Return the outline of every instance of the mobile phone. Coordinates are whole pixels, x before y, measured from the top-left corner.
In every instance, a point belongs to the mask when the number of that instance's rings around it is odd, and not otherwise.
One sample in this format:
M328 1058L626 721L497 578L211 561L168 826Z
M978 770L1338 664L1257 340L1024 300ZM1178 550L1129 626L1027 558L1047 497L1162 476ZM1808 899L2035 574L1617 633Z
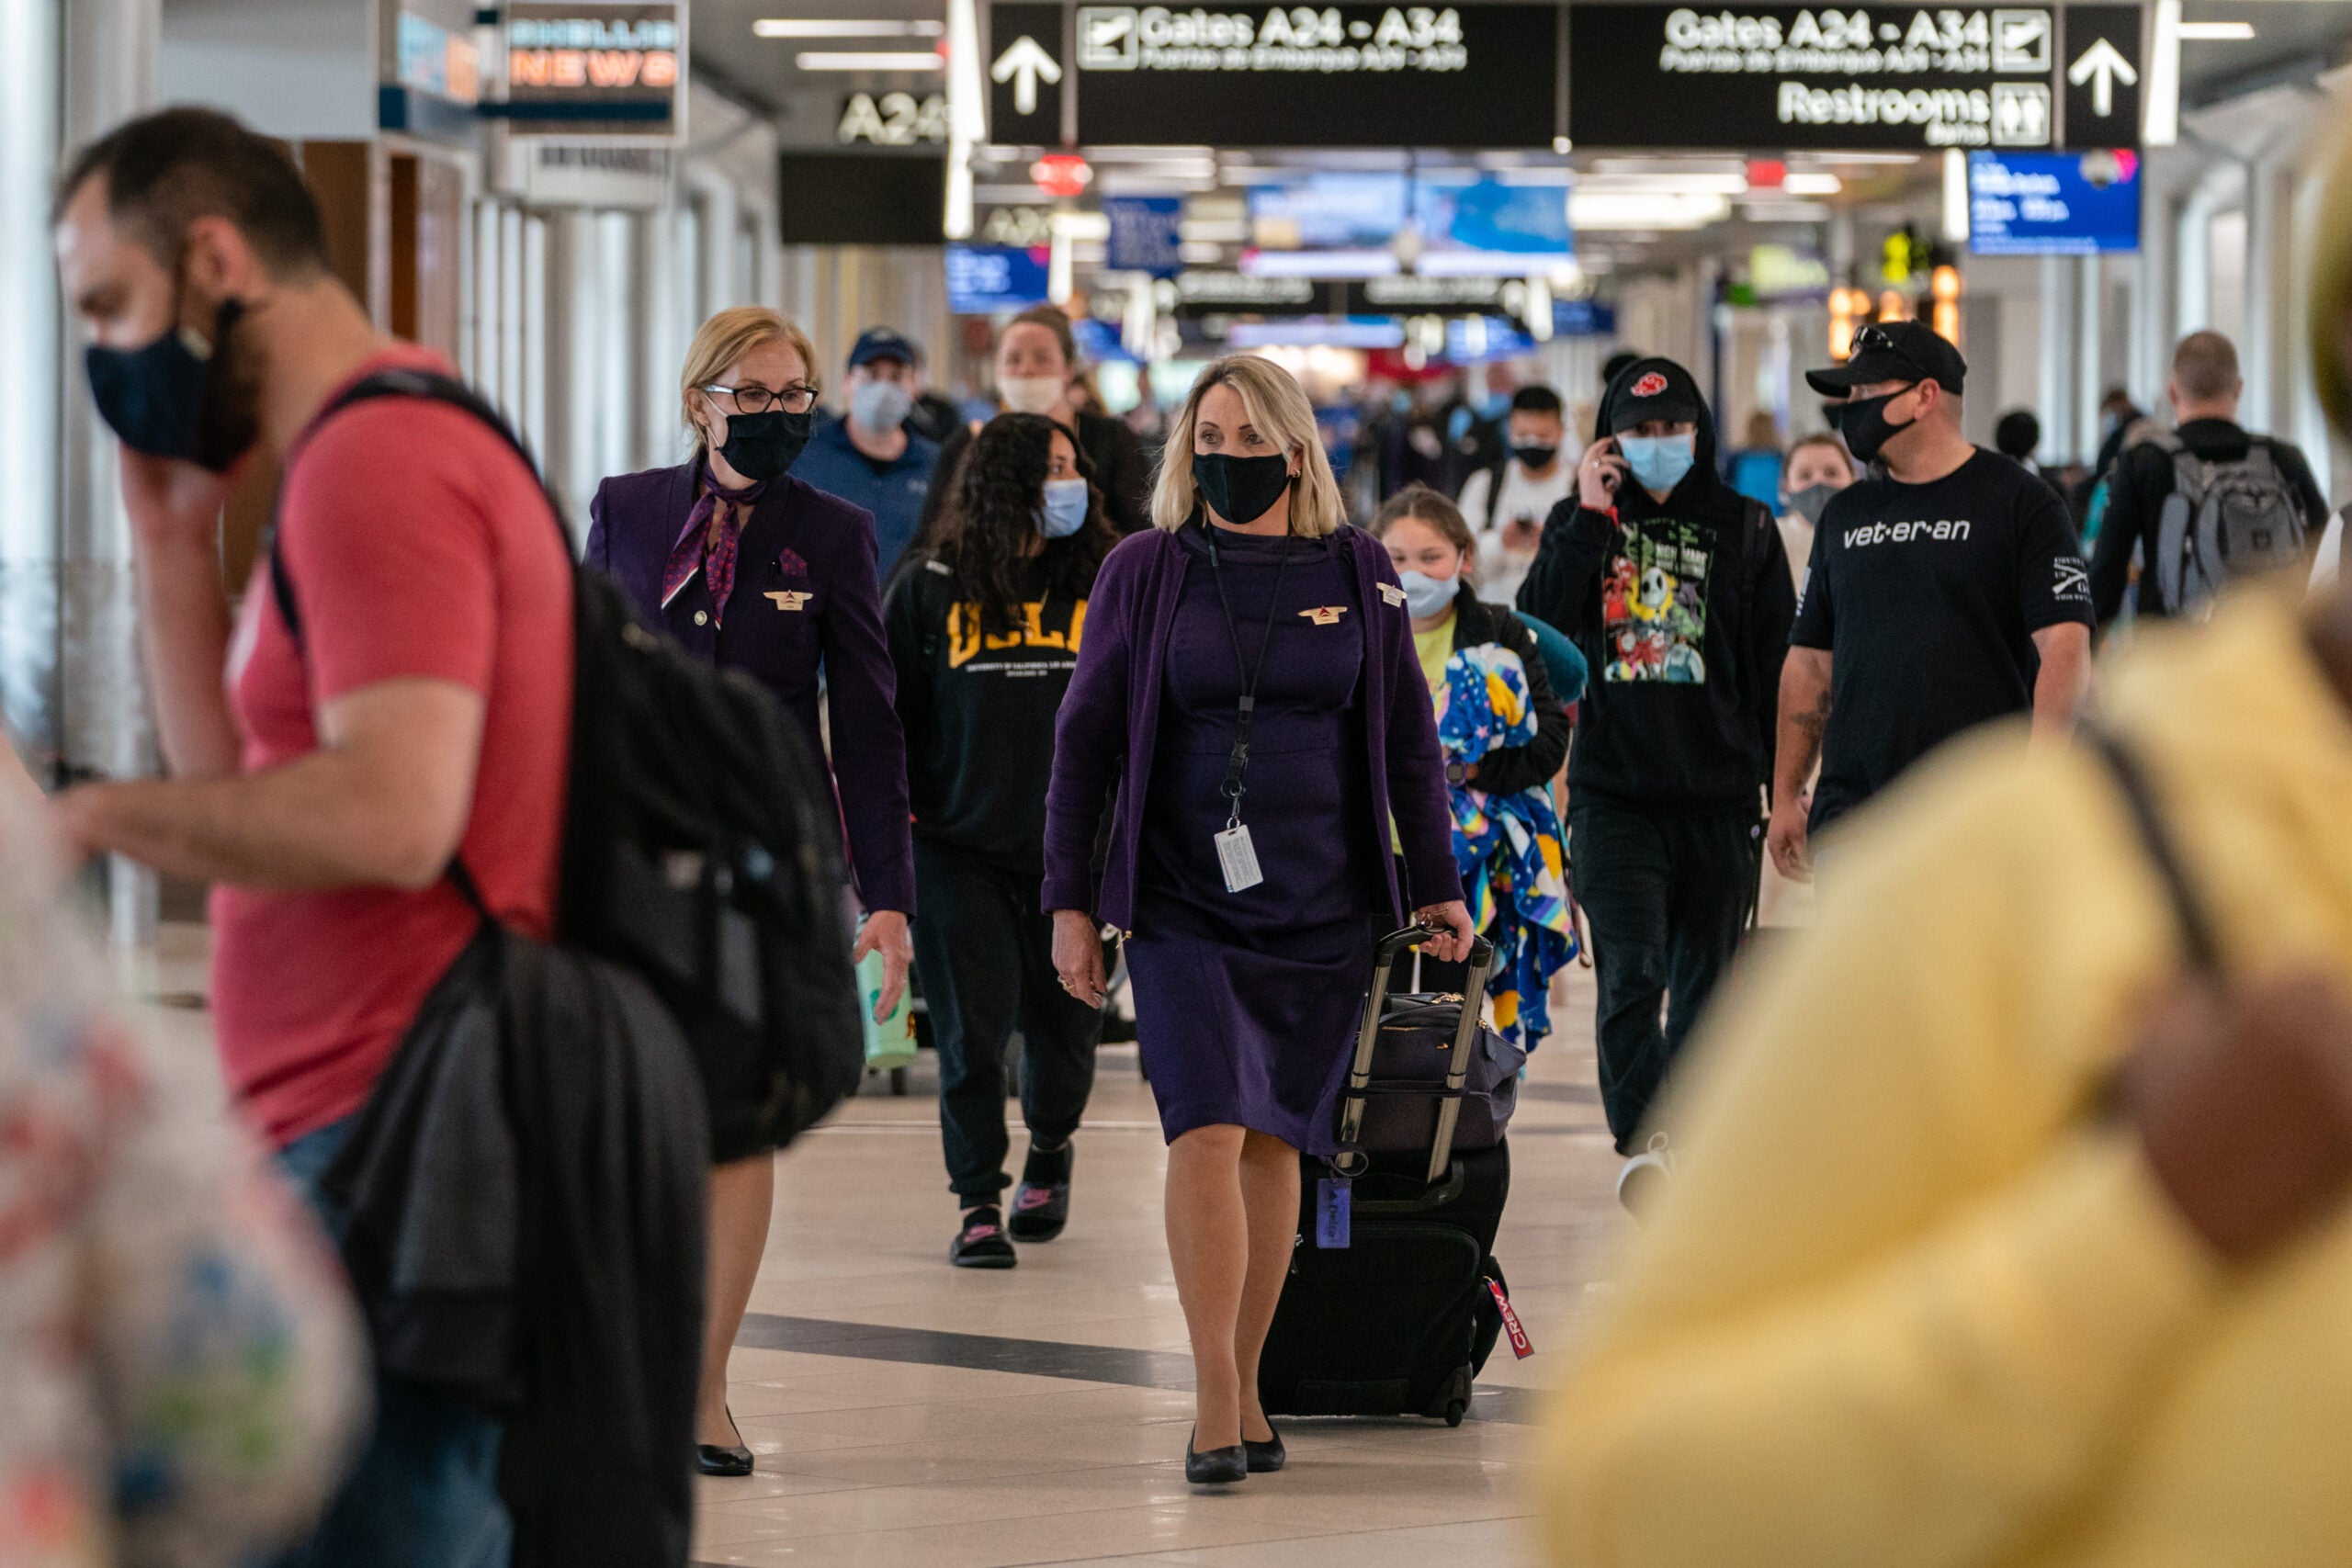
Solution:
M1621 484L1624 472L1622 468L1604 468L1600 470L1603 486L1612 493ZM1621 447L1616 437L1612 436L1604 441L1604 456L1618 458L1622 464L1623 460Z

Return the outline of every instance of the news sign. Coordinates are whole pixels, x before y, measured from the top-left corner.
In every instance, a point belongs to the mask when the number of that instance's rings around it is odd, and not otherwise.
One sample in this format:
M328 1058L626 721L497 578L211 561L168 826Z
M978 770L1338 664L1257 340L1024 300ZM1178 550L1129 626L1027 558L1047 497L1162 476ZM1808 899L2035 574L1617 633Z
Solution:
M1522 4L1187 6L1081 4L1069 8L1030 0L991 6L988 45L990 138L998 142L1271 147L1461 147L1550 149L1559 133L1560 7Z
M1569 133L1580 146L1898 152L2136 144L2140 39L2137 8L2110 6L1962 8L1757 6L1703 11L1685 5L1574 6L1569 12Z
M684 4L603 4L591 0L517 0L504 7L505 96L503 103L484 107L507 119L516 134L594 135L668 141L684 134L686 47Z
M2128 151L2078 154L2006 154L1984 152L1970 153L1970 250L1976 254L2089 254L2103 252L2131 252L2139 249L2142 210L2138 156Z

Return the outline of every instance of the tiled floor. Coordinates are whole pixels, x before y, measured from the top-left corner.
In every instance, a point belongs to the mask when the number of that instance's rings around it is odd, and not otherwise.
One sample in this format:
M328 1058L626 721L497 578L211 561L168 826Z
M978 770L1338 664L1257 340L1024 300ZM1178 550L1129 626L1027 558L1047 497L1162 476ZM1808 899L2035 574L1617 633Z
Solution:
M1539 1561L1525 1530L1532 1477L1525 1461L1543 1387L1589 1302L1619 1218L1610 1193L1615 1169L1592 1089L1589 974L1572 971L1558 997L1561 1030L1539 1055L1513 1128L1514 1192L1497 1248L1538 1355L1516 1363L1504 1348L1486 1370L1473 1418L1459 1429L1409 1421L1284 1422L1291 1467L1223 1494L1194 1494L1181 1476L1190 1411L1185 1339L1159 1224L1164 1147L1131 1048L1106 1048L1080 1155L1071 1228L1001 1274L952 1270L944 1257L954 1222L924 1076L907 1099L889 1098L878 1083L780 1159L779 1205L763 1278L732 1368L732 1406L761 1466L748 1481L705 1481L695 1556L703 1563L984 1568L1000 1564L1136 1562L1212 1568L1373 1568L1446 1562L1507 1568Z
M1626 1223L1612 1203L1614 1169L1593 1086L1589 972L1571 969L1555 997L1559 1032L1538 1054L1511 1132L1514 1187L1496 1250L1538 1354L1522 1363L1499 1348L1463 1427L1405 1420L1284 1421L1291 1466L1224 1493L1196 1494L1182 1479L1191 1369L1159 1221L1164 1148L1132 1047L1104 1049L1089 1122L1080 1136L1073 1218L1067 1235L1000 1274L950 1269L944 1257L953 1224L925 1057L908 1098L891 1098L878 1082L780 1158L779 1201L763 1276L732 1365L731 1404L760 1466L751 1479L703 1482L695 1553L697 1563L913 1568L1136 1562L1207 1568L1532 1568L1528 1450L1544 1387L1599 1289L1610 1241ZM124 963L122 982L173 1043L207 1051L200 928L167 927L160 953Z

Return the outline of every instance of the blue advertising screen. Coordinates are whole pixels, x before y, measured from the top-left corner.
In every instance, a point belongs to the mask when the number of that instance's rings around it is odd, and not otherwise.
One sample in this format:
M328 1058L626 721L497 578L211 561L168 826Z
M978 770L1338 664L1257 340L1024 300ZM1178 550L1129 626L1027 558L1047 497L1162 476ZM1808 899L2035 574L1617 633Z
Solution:
M1417 270L1433 276L1518 276L1564 263L1574 254L1568 217L1566 183L1511 184L1489 177L1471 181L1419 180L1414 186L1413 210L1426 243Z
M1182 268L1181 236L1182 200L1174 197L1113 197L1103 198L1101 209L1110 226L1105 262L1108 270L1146 272L1157 276L1172 276Z
M1008 310L1018 310L1049 302L1049 251L1045 248L952 244L945 246L945 273L950 313L981 315Z
M1976 254L2085 254L2109 251L2130 252L2139 249L2142 201L2138 155L2129 151L2080 153L2022 153L1976 151L1969 152L1970 250Z

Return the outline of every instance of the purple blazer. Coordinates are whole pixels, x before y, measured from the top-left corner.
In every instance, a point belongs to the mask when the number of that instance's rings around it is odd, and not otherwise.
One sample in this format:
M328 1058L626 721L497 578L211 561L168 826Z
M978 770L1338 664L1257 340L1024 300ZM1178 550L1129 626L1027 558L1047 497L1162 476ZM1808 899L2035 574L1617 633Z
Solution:
M860 897L868 910L916 910L904 736L894 705L895 676L885 637L876 585L875 536L869 513L787 475L771 483L742 529L735 581L723 617L716 617L705 577L698 572L665 608L661 602L665 566L693 507L698 462L605 479L594 497L584 561L612 576L643 614L691 652L761 680L798 721L814 756L825 758L818 711L819 676L822 668L837 807Z
M1176 536L1152 527L1121 541L1105 559L1088 604L1086 635L1058 716L1045 838L1044 908L1084 910L1123 931L1131 928L1148 782L1151 776L1166 654L1189 559ZM1338 536L1352 556L1368 644L1363 680L1372 831L1353 848L1335 843L1333 852L1360 854L1382 867L1395 920L1402 924L1408 889L1399 887L1387 828L1394 816L1413 908L1463 897L1452 848L1453 824L1434 717L1397 578L1385 548L1363 531L1343 525ZM1104 811L1113 813L1107 856L1097 881L1093 859Z

